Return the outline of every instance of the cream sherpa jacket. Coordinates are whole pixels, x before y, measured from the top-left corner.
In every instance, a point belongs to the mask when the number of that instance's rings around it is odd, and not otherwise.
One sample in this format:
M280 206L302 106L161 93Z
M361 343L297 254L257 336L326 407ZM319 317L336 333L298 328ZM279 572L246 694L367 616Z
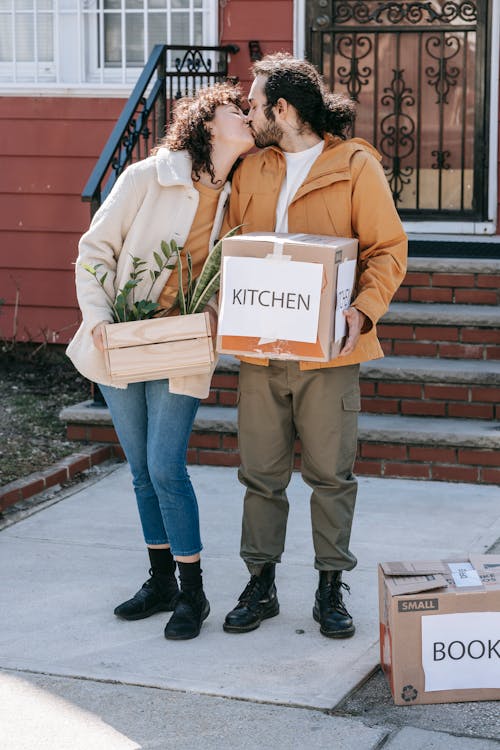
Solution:
M131 254L146 260L149 269L157 268L152 254L159 251L162 239L168 243L173 238L180 247L184 245L197 210L199 199L198 191L194 188L191 177L192 166L189 154L184 151L170 151L162 147L157 154L128 167L118 179L111 192L94 216L89 229L81 238L76 266L76 288L83 321L67 349L67 354L79 372L94 382L111 385L105 366L104 356L93 344L92 331L97 323L104 320L113 321L105 293L93 276L83 269L82 263L93 265L100 264L99 273L108 272L105 284L108 293L113 297L128 279L132 269ZM169 382L170 391L200 398L208 397L211 375L171 378ZM210 251L219 237L226 202L230 191L230 184L226 183L221 193L210 239ZM171 272L166 268L153 285L151 300L157 300ZM149 274L144 274L142 282L136 287L135 295L137 299L144 297L151 283Z

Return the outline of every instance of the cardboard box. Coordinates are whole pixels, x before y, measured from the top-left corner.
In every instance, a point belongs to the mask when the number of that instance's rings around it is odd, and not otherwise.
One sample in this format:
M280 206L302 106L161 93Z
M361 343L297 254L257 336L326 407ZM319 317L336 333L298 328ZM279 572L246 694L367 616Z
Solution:
M380 659L382 667L389 682L394 701L398 705L457 702L500 699L500 555L471 555L446 561L414 562L392 562L379 564Z
M156 318L145 320L109 324L104 327L106 367L111 380L117 385L172 377L210 373L214 360L214 353L208 313L197 313L191 315Z
M324 362L336 357L342 348L345 331L345 319L341 311L349 306L355 277L358 246L357 239L316 235L267 233L250 233L223 239L220 306L217 348L219 352L277 359L296 359Z

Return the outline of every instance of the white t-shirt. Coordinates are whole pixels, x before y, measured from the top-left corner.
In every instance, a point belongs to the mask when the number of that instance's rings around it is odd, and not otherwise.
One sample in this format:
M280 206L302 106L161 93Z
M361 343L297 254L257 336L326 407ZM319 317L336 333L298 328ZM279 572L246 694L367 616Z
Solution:
M276 213L276 232L288 232L288 208L299 187L301 186L310 170L312 165L323 149L324 143L322 140L317 144L309 149L297 152L283 152L286 160L287 170L281 189L278 201Z

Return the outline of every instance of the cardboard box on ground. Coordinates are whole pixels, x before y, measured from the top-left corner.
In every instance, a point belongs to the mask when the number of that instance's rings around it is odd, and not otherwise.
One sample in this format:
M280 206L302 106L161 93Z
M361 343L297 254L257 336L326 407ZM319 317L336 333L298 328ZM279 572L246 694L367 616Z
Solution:
M106 367L109 375L115 385L180 376L185 376L210 373L214 360L214 354L208 312L178 316L158 318L106 325L104 331L106 346L105 351Z
M388 680L395 704L402 705L490 700L500 700L500 555L471 555L446 561L404 562L380 563L379 568L380 650L382 667Z
M342 348L345 335L345 320L343 312L350 304L355 277L358 248L357 239L305 234L249 233L223 240L220 306L218 327L217 350L222 353L246 355L263 358L305 360L323 362L336 357Z

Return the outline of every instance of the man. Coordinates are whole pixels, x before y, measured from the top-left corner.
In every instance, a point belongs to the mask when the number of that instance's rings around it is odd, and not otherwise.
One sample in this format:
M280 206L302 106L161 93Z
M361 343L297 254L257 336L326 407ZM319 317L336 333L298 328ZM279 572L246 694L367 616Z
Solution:
M247 120L260 151L245 158L234 177L226 228L243 224L243 231L302 232L359 239L358 271L353 302L346 312L347 338L339 357L327 363L242 358L239 383L239 435L241 459L240 480L246 487L242 527L241 555L252 575L235 608L226 617L223 630L235 633L253 631L265 619L280 613L275 582L275 566L280 560L284 548L288 510L286 491L292 473L295 439L298 433L302 447L302 476L311 489L311 516L316 568L320 576L312 614L324 636L335 638L351 637L356 629L342 599L342 572L357 565L349 545L357 488L352 471L357 447L357 413L360 409L359 362L383 356L374 328L406 273L407 241L376 151L362 139L345 140L345 133L354 119L353 103L327 91L317 70L309 63L281 53L265 57L254 65Z

